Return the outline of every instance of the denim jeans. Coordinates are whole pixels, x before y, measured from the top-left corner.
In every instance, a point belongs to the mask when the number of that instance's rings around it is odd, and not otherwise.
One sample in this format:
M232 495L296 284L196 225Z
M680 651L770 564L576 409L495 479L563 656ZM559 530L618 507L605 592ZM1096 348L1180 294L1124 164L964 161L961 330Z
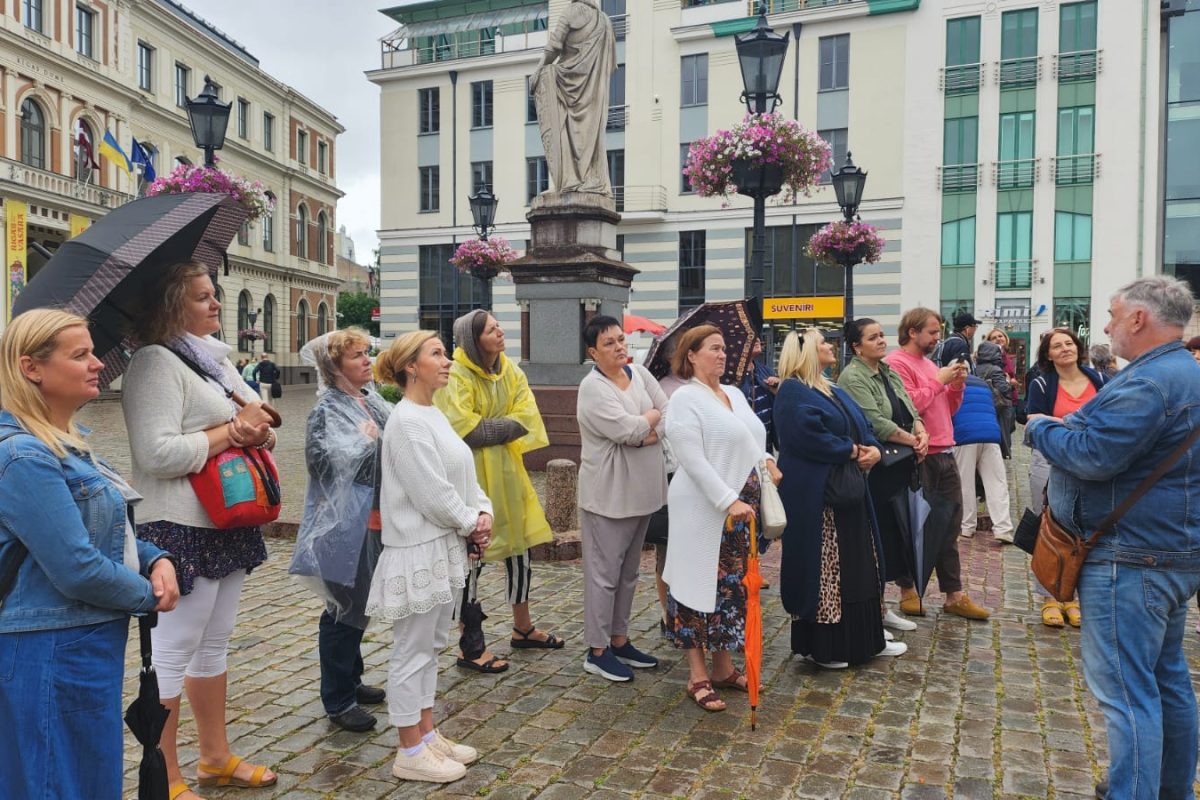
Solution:
M1109 796L1126 800L1186 800L1192 798L1197 762L1197 716L1196 701L1183 649L1188 603L1200 587L1200 572L1151 569L1117 562L1086 563L1080 577L1078 593L1082 612L1081 646L1087 683L1105 715L1109 749Z
M360 648L365 629L338 622L326 611L320 617L319 630L320 692L323 705L327 714L337 715L356 705L356 689L360 685L364 667Z
M69 628L0 634L0 721L0 775L4 776L1 792L5 797L52 800L115 800L122 796L123 751L122 686L128 617L106 622Z

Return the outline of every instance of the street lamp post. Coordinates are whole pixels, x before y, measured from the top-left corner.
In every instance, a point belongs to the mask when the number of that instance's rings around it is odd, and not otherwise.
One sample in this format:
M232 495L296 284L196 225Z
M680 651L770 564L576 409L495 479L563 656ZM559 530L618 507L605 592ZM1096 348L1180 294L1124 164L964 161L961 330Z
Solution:
M853 163L851 153L847 152L846 160L836 172L830 169L830 176L840 208L847 223L859 219L857 212L863 195L867 173ZM855 251L844 254L841 259L841 263L845 270L844 322L851 322L854 318L853 267L862 261L862 255ZM844 344L847 359L850 355L848 346Z
M223 148L232 103L221 103L218 98L216 86L206 74L204 88L196 98L186 100L186 107L195 145L204 152L206 168L215 167L214 151Z
M488 187L484 186L468 197L469 204L473 219L473 228L479 235L481 241L488 241L488 231L495 228L495 220L498 203L498 199ZM485 308L491 310L492 300L492 280L499 273L495 267L478 267L472 269L472 275L482 282Z
M787 51L790 34L778 35L768 24L766 14L766 2L760 2L756 28L735 37L735 44L743 78L744 90L741 96L751 114L764 114L774 110L781 101L778 90L784 59ZM778 164L752 164L749 159L737 159L733 164L733 179L738 188L738 193L752 198L754 203L752 255L751 262L751 290L753 309L761 324L764 297L765 217L765 199L778 193L782 189L783 171Z
M256 310L248 310L247 315L251 334L249 338L250 345L249 352L252 360L254 355L255 331L255 327L257 319L261 309Z

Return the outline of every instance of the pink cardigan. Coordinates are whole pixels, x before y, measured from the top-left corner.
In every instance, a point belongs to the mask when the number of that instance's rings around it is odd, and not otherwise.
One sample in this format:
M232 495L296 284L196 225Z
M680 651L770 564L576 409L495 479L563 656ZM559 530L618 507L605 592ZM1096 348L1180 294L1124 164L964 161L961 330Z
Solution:
M963 401L963 387L952 388L937 381L938 367L930 360L922 356L915 356L902 349L897 349L887 354L884 359L899 375L915 407L920 415L930 439L929 453L935 454L953 447L955 443L952 417Z

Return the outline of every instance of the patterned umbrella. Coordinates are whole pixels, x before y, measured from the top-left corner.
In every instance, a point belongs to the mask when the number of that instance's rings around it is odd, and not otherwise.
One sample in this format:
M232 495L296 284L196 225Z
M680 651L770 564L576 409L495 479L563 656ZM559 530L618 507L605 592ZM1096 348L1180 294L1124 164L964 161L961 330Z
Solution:
M96 355L106 363L99 380L105 387L123 372L134 347L127 337L129 324L142 311L157 279L167 267L190 259L207 265L215 281L227 248L246 218L246 210L226 194L182 193L146 197L127 203L101 218L78 237L65 242L22 291L14 304L14 315L33 308L60 307L89 318Z
M662 379L670 373L667 342L683 331L700 325L711 324L719 328L725 340L727 357L725 373L720 382L729 385L739 385L748 369L752 368L751 351L760 326L759 320L751 313L749 300L704 303L681 316L652 344L644 364L656 378Z

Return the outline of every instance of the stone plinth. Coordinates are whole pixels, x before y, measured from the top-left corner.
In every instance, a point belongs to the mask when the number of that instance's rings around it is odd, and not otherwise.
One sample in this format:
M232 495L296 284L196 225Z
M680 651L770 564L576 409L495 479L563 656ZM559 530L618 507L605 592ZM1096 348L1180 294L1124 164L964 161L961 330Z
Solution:
M578 525L577 503L578 499L578 468L574 461L567 459L553 459L546 464L545 512L547 520L551 528L556 534L577 529Z

